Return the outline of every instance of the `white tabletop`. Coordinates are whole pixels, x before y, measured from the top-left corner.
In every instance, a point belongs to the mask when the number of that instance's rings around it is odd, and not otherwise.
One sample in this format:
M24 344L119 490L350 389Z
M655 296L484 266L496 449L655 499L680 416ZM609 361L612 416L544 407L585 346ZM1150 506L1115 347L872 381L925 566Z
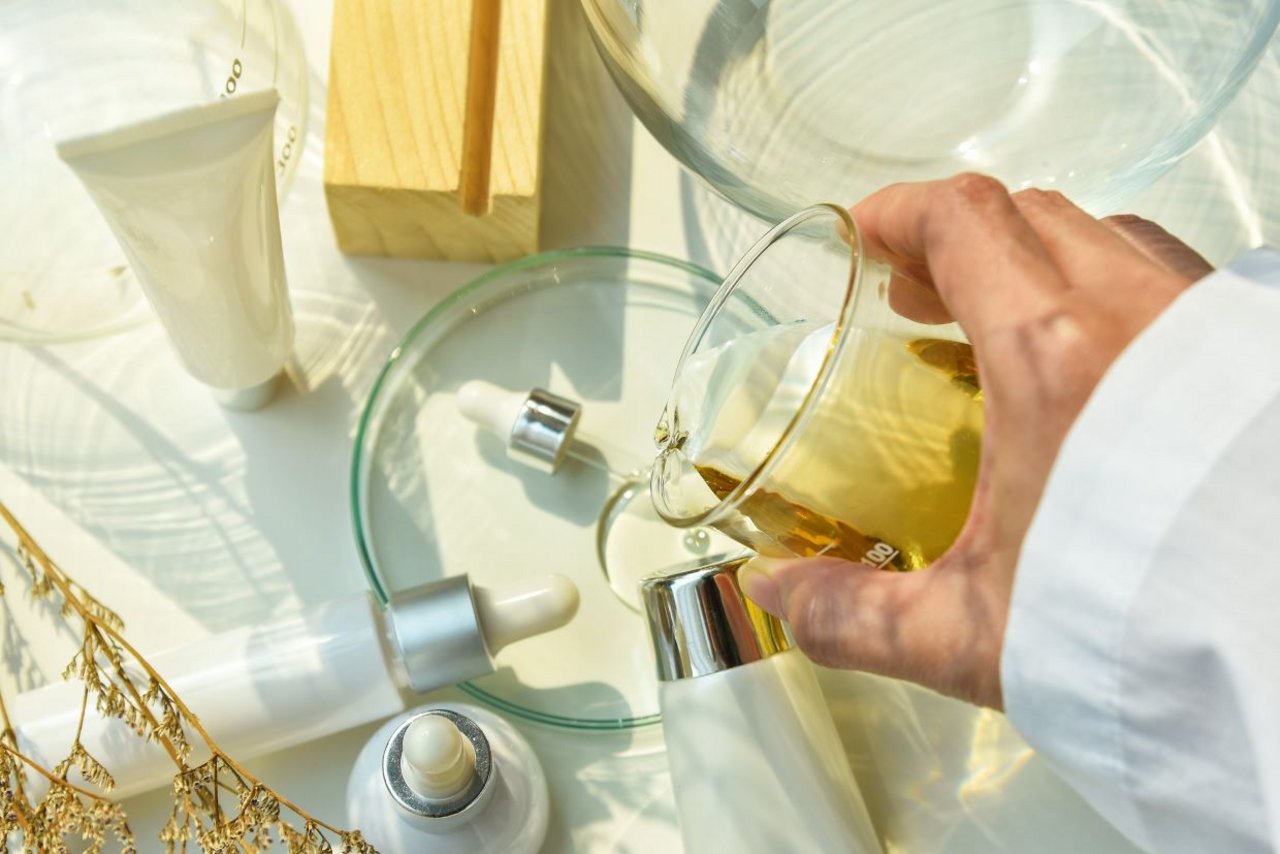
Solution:
M35 346L0 343L0 495L64 566L124 614L134 642L151 651L365 590L349 521L347 476L356 419L385 356L420 315L483 268L473 265L343 257L335 248L320 184L330 4L293 2L314 73L305 157L282 213L287 266L297 321L297 386L262 412L240 415L221 410L182 371L156 324L77 344ZM1023 744L1002 717L885 680L827 672L823 681L850 756L889 851L1126 851L1131 850ZM599 65L574 0L553 0L545 171L544 246L620 244L692 259L720 271L761 229L690 179L635 121ZM679 838L659 730L585 734L520 723L545 765L554 807L545 851L678 851ZM1275 139L1280 116L1280 57L1273 53L1216 134L1134 204L1134 210L1161 219L1217 263L1280 232L1280 169L1254 141ZM343 824L346 773L373 724L249 762L262 778L321 817ZM142 851L160 850L154 836L167 815L168 793L161 790L126 802ZM24 682L57 676L61 646L41 643ZM30 633L39 625L13 617Z

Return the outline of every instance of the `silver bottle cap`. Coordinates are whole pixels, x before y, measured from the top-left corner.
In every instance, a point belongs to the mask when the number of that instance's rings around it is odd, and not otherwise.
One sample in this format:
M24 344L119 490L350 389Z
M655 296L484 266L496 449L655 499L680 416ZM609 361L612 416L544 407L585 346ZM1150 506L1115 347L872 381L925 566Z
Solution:
M581 408L578 403L545 390L536 388L531 390L520 409L512 426L508 446L512 454L548 473L554 472L563 461L579 420Z
M388 790L399 807L412 819L425 819L442 829L445 823L463 822L486 805L494 789L495 770L490 745L482 730L472 719L451 710L443 709L431 709L404 722L392 733L383 754L383 778ZM406 733L414 722L427 715L437 715L447 718L469 742L474 751L475 771L469 783L454 795L441 799L427 798L415 791L406 780L402 763Z
M641 582L641 595L656 659L658 680L671 681L708 675L753 662L791 648L782 623L745 597L738 583L737 572L749 555L729 556L712 557L712 563L687 564Z
M415 691L421 693L487 674L493 670L494 664L486 643L469 579L463 575L448 577L393 594L387 606L388 632L406 682Z

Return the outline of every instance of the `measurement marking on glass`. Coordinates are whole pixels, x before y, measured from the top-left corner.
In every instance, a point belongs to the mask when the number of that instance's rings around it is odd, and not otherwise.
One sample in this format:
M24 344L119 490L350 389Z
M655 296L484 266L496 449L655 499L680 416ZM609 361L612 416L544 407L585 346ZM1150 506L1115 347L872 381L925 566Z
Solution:
M227 78L224 84L224 90L219 97L226 97L235 93L238 86L238 82L242 75L243 71L243 65L239 57L235 57L232 62L231 73Z
M290 125L286 135L286 139L281 148L280 156L276 163L278 176L283 176L294 149L294 143L296 142L298 134L296 126Z
M884 542L879 542L862 556L860 563L870 566L876 569L882 569L900 554L900 550L896 549Z

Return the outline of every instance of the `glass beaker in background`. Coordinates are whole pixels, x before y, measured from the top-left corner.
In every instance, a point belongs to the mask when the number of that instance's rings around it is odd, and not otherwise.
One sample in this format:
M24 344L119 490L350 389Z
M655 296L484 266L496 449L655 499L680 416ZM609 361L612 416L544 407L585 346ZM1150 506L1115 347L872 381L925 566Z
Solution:
M135 325L150 316L146 301L107 225L70 170L55 156L55 143L239 94L273 88L281 94L274 133L277 194L283 199L301 157L308 103L308 71L300 37L289 10L277 0L202 0L170 4L155 0L106 0L86 4L70 0L21 0L0 4L0 177L6 189L0 200L0 339L47 343L105 334Z
M686 344L655 438L660 446L650 486L659 515L676 526L712 525L764 555L833 556L893 571L926 567L951 545L966 520L978 470L983 422L982 397L972 350L956 324L925 324L898 313L890 304L891 269L865 255L848 212L834 205L819 205L801 211L768 232L731 271Z

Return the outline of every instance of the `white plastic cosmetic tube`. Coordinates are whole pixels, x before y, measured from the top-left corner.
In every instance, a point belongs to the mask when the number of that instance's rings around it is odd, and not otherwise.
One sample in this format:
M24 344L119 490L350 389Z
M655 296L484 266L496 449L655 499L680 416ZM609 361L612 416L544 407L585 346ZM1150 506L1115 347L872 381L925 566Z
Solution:
M187 370L214 390L219 401L233 409L254 409L268 401L293 345L293 326L284 269L272 155L273 120L279 97L273 90L221 100L57 145L58 156L76 172L106 219Z

